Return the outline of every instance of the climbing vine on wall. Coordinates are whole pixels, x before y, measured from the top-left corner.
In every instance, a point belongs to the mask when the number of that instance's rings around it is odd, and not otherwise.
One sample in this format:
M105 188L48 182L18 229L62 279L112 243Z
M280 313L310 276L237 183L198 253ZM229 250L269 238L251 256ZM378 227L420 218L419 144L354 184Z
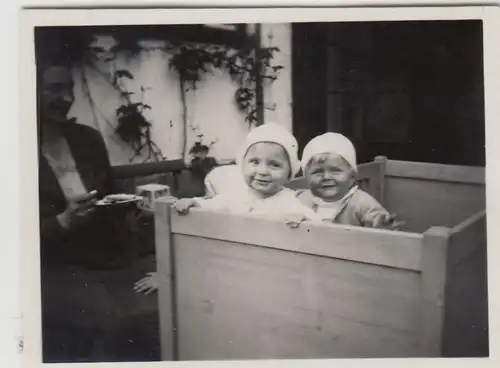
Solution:
M181 45L169 45L163 50L172 55L169 61L169 68L175 70L179 76L181 98L183 105L183 118L184 130L187 126L187 110L185 92L197 88L205 73L211 73L213 69L221 69L227 72L238 85L235 95L235 102L239 110L247 114L245 119L249 125L263 123L258 120L255 86L258 78L274 81L278 78L278 72L285 67L278 65L272 65L272 60L275 52L279 52L278 47L245 47L237 49L214 45L185 44ZM186 152L186 135L184 131L183 152ZM257 68L257 64L264 68ZM258 59L256 55L262 55Z
M117 119L118 123L116 127L116 132L124 142L129 143L134 150L135 156L138 156L145 148L148 153L146 160L153 158L157 161L165 158L157 145L151 138L151 130L152 124L144 117L144 112L152 107L144 103L144 95L146 88L141 85L141 99L137 102L132 101L131 96L136 93L130 92L125 89L121 88L121 96L124 102L116 110ZM115 86L119 86L119 79L124 78L134 79L128 70L118 70L114 72L114 82Z
M278 47L244 47L236 49L212 45L186 44L179 47L171 46L164 49L172 55L168 66L177 71L183 84L187 90L197 88L205 73L210 73L213 68L225 70L238 85L238 89L235 92L235 102L240 110L246 112L246 121L250 124L259 124L257 116L257 107L255 103L255 84L258 78L268 80L272 82L276 80L283 66L271 64L275 53L280 51Z
M169 55L168 68L175 71L179 77L179 86L183 108L182 121L184 129L183 153L186 153L187 119L186 92L197 88L202 81L205 74L212 73L215 68L227 72L238 86L235 92L234 101L239 110L245 113L245 121L251 125L258 125L262 123L259 118L256 91L256 84L260 81L274 82L278 78L280 70L285 67L273 64L275 53L280 51L275 46L267 47L257 46L251 41L238 48L227 46L184 42L165 40L165 46L160 49ZM146 149L148 154L147 159L159 160L164 159L161 151L151 138L151 124L143 114L152 107L144 103L144 94L145 88L141 87L141 98L137 101L131 101L135 94L124 88L123 79L134 79L132 73L124 68L116 71L107 81L119 92L123 103L116 108L117 120L115 131L120 139L130 145L135 153L133 158L141 154ZM133 57L138 55L146 49L140 44L140 36L133 32L121 33L114 36L116 43L111 49L106 50L100 47L92 46L89 38L85 38L84 53L81 59L95 67L96 55L101 54L104 61L114 61L119 54Z
M134 153L128 160L132 161L137 157L145 153L147 155L144 161L160 161L166 159L161 150L151 138L151 132L152 124L145 116L144 112L152 107L144 103L144 94L149 89L141 85L140 90L140 100L134 99L136 93L127 90L125 80L133 80L134 76L127 69L121 69L115 70L111 76L99 70L92 62L90 66L104 78L119 94L121 103L116 109L116 123L114 126L101 111L101 115L108 124L112 126L117 136L132 148ZM89 101L96 120L98 119L94 111L99 108L92 97L90 89L83 66L81 69L84 92Z

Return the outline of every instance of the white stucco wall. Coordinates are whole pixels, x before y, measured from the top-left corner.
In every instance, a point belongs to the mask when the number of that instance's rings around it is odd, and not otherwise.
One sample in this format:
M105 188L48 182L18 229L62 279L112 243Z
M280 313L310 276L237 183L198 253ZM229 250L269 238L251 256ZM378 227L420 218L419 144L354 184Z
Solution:
M277 46L281 51L275 55L274 64L285 66L280 72L278 80L271 84L266 83L264 87L264 104L266 108L264 111L264 117L266 122L272 121L283 125L292 131L292 56L291 33L291 24L279 24L263 24L261 30L261 42L264 47Z
M118 92L106 81L105 76L111 76L116 69L127 69L135 76L133 81L125 81L128 90L138 93L133 98L141 97L141 86L146 88L143 102L151 106L146 115L152 124L152 138L168 159L182 158L183 124L182 114L183 110L178 76L175 71L168 68L169 55L158 49L159 42L148 41L145 51L133 59L129 60L122 56L117 61L97 61L96 69L86 66L83 71L79 68L74 68L75 84L75 103L69 115L77 117L78 121L100 130L105 140L112 164L117 165L130 163L134 152L113 132L116 125L116 108L121 104ZM210 154L220 159L235 157L238 148L249 129L244 113L239 111L234 101L234 94L238 86L223 72L217 69L204 75L197 89L186 93L187 119L187 149L192 146L199 134L203 134L203 142L208 143L215 141ZM266 46L270 42L280 48L281 52L276 57L275 64L283 65L285 69L281 70L279 78L273 85L264 87L264 96L265 106L274 110L265 109L265 121L272 121L285 125L291 130L291 72L290 25L282 24L270 25L262 25L262 41ZM115 42L111 37L97 37L97 44L107 49ZM133 162L143 162L146 157L137 157ZM87 96L90 90L92 104Z

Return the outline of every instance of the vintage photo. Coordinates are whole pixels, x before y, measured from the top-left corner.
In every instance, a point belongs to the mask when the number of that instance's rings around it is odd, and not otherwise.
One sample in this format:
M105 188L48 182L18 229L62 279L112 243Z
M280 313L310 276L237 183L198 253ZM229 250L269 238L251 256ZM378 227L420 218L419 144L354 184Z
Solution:
M489 334L486 202L485 27L480 17L457 19L364 19L352 20L224 23L225 19L181 23L40 24L31 29L36 95L36 118L27 129L36 129L38 245L24 245L39 254L39 352L43 363L201 361L288 359L490 357Z

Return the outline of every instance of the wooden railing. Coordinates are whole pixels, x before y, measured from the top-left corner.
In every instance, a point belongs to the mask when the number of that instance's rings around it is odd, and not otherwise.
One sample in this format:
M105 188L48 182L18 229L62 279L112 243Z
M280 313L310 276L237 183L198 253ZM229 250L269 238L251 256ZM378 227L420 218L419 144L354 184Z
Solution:
M131 179L134 183L130 183L133 187L136 179L139 183L140 179L153 176L165 176L160 183L169 185L173 194L179 193L181 186L181 177L187 173L189 176L190 165L180 159L175 160L167 160L163 161L138 164L120 165L112 167L114 178L121 182L129 182ZM236 163L234 159L223 159L217 161L218 166L228 165Z

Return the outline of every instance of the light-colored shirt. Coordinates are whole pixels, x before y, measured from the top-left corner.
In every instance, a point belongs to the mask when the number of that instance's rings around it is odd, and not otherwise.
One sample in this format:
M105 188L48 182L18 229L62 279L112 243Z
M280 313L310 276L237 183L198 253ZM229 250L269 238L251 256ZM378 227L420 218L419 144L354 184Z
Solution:
M65 138L61 136L47 143L42 144L42 153L47 160L53 171L67 200L76 196L82 195L87 193L87 189L84 184L78 171L70 148Z
M239 165L234 164L234 165L219 166L211 170L204 179L206 190L206 195L212 197L217 195L230 193L243 190L245 191L249 189L244 180L242 169Z
M381 216L389 216L389 212L377 201L370 195L362 190L355 187L343 198L339 201L331 204L312 194L310 190L298 190L296 194L301 203L316 212L322 219L325 222L356 226L372 227L377 218Z
M195 198L197 205L202 208L236 214L254 214L272 218L283 218L287 215L303 215L306 219L314 221L321 221L320 217L311 209L302 204L292 189L284 188L274 195L266 198L259 197L252 189L248 188L244 191L231 192L220 194L208 199L199 198Z
M313 204L313 210L320 216L323 221L335 222L335 219L348 203L349 199L353 196L358 189L358 187L354 186L340 199L336 201L332 202L328 202L319 197L315 196L311 194L310 199Z

